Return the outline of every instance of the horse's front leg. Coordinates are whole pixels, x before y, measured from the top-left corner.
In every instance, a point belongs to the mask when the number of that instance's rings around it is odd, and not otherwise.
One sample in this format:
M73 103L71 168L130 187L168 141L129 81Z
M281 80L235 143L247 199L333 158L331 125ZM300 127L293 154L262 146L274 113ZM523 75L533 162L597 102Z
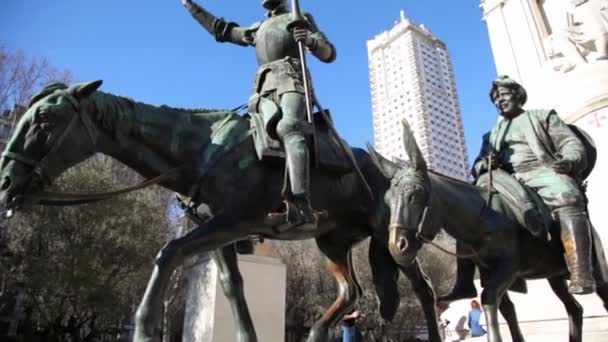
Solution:
M410 281L419 301L421 305L426 319L429 339L430 342L441 342L442 340L439 330L437 316L435 306L435 301L436 297L430 280L421 268L417 258L409 265L400 265L398 262L398 266Z
M329 329L337 324L349 311L353 309L362 292L352 268L352 262L350 252L351 246L355 243L350 241L344 241L344 239L336 238L330 233L316 239L317 244L321 251L326 256L327 262L327 268L338 283L338 297L332 305L319 321L314 324L308 337L307 342L325 342L329 341Z
M135 317L135 326L134 342L154 342L161 341L162 327L162 316L164 295L174 269L188 257L198 253L211 251L244 237L237 231L228 231L227 229L235 226L230 215L218 215L193 230L184 236L169 242L160 251L155 260L155 265L143 298Z
M234 244L230 244L214 251L213 252L213 257L220 273L220 281L225 295L229 301L235 322L236 332L238 342L257 342L257 338L244 293L243 279L239 270L236 249Z

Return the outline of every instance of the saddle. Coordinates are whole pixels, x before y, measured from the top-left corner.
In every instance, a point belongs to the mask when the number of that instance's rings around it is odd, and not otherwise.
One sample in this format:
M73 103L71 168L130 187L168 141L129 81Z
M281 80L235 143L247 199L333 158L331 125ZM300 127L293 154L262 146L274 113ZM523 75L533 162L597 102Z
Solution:
M502 196L508 206L511 208L517 222L535 236L548 240L550 240L550 234L553 223L551 212L542 199L536 192L524 184L520 182L507 172L501 169L492 170L492 189ZM490 180L489 173L484 173L477 180L476 185L486 189L488 188ZM530 224L531 218L535 218L533 224Z
M331 128L332 123L326 121L325 117L330 118L329 110L325 110L325 116L318 112L313 115L316 141L313 141L311 133L307 135L308 145L311 157L311 161L318 160L319 167L333 173L344 174L352 172L353 170L352 164L345 153L352 153L347 142L332 133ZM285 153L280 140L276 136L269 134L269 127L274 123L266 121L264 115L254 112L250 112L246 115L250 120L250 125L253 131L253 140L256 152L260 160L281 160L285 158ZM305 130L307 133L311 132L312 127L308 126ZM345 152L341 145L346 147Z
M544 231L541 233L546 234L547 240L551 239L552 234L559 236L559 228L555 223L549 209L544 203L541 197L533 190L515 179L512 175L501 169L496 169L492 171L492 185L494 190L502 196L506 203L512 210L518 223L537 237L539 232L528 226L524 216L524 209L521 203L533 203L534 208L541 219ZM608 266L601 240L595 228L591 224L593 268L599 279L604 283L608 284ZM489 182L489 173L484 173L478 179L476 185L487 189Z

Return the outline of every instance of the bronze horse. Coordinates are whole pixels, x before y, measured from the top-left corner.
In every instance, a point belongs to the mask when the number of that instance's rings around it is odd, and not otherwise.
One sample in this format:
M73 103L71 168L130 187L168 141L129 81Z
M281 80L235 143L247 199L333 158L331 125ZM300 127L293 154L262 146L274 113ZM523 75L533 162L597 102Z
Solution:
M303 239L314 238L328 262L328 267L339 284L338 298L311 330L308 341L326 342L329 331L354 305L362 292L351 266L350 249L354 244L371 236L370 261L382 317L390 320L396 312L399 300L396 281L400 270L410 279L425 312L431 341L440 341L434 306L434 292L416 259L406 264L394 261L388 250L388 235L385 228L388 223L389 212L382 199L390 181L383 177L366 152L360 149L352 149L356 161L373 190L373 199L354 173L333 174L320 169L311 170L313 206L327 210L328 216L314 232L279 231L264 224L264 218L282 203L281 190L284 168L282 164L260 162L254 149L249 120L230 111L201 111L152 106L98 91L101 81L72 85L51 84L33 98L10 140L0 165L0 200L6 207L16 210L30 202L53 203L43 197L43 188L66 169L98 152L111 156L149 179L173 171L173 176L161 182L163 186L184 196L197 189L196 197L211 208L212 217L186 235L168 242L157 255L150 280L136 315L135 341L160 341L163 297L172 272L187 258L200 253L212 251L222 273L222 285L235 317L238 338L241 342L257 340L243 292L243 282L237 266L233 243L253 235L273 239Z
M408 124L403 121L403 141L410 163L407 167L401 168L384 159L372 149L372 157L387 178L391 179L391 187L387 192L385 199L391 211L389 227L389 250L394 258L404 263L413 261L423 243L432 240L442 228L460 243L465 243L474 253L473 260L479 268L483 290L481 297L488 328L488 342L501 342L498 324L497 310L498 308L508 324L514 342L525 341L520 331L514 306L506 291L519 278L530 279L547 278L553 291L564 305L568 314L570 330L570 342L580 342L582 338L582 307L568 291L566 281L569 274L563 256L563 248L558 238L545 242L532 236L529 231L519 225L514 215L514 210L500 194L493 195L491 205L487 205L487 190L466 182L429 171ZM596 291L608 312L608 275L605 256L598 235L594 230L594 277L598 285Z

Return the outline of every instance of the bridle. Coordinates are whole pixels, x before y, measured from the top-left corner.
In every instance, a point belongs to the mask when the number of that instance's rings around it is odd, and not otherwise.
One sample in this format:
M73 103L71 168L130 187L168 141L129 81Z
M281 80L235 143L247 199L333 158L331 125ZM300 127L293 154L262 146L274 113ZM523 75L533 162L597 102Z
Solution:
M66 91L62 91L68 100L77 114L72 117L63 131L57 138L50 141L48 150L38 161L24 154L7 150L2 153L2 158L8 158L24 164L32 168L34 174L38 176L43 183L50 184L52 180L48 172L48 157L58 150L76 125L79 120L86 129L90 148L94 151L97 141L97 132L94 124L89 116L81 112L79 103L75 96ZM111 198L112 197L141 189L164 181L170 178L173 174L182 169L183 165L172 169L156 177L143 181L136 185L108 192L96 193L71 193L49 192L43 191L34 195L26 196L34 199L36 203L47 205L74 205L95 202Z
M422 215L415 233L416 239L420 240L424 242L430 241L435 237L429 238L425 238L423 231L423 227L425 227L427 223L427 214L429 208L427 204L424 209ZM392 223L389 225L389 229L393 229L409 231L415 230L413 228L409 228L404 225L400 223Z
M22 163L32 168L33 172L46 184L50 184L51 178L48 174L48 157L60 147L72 131L79 119L87 131L89 145L92 150L96 143L96 135L94 125L90 118L86 115L81 113L79 104L76 98L71 94L65 91L63 91L66 98L77 114L72 117L65 128L57 138L50 141L48 150L38 161L21 153L5 150L2 154L2 156Z
M472 258L478 256L473 249L473 252L468 254L455 253L434 242L433 240L437 232L433 232L431 237L425 236L425 232L424 228L429 226L431 231L434 231L433 227L433 223L428 220L429 205L427 204L424 209L419 223L415 234L416 239L423 243L427 243L435 247L445 253L459 258ZM395 229L408 231L414 230L398 223L393 223L389 225L389 229Z

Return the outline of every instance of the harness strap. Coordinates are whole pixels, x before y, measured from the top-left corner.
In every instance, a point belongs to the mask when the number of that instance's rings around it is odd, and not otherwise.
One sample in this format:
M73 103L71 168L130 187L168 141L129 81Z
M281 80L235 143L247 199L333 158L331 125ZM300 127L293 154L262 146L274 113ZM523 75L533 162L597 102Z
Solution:
M452 252L431 240L427 239L427 238L420 234L421 235L417 235L417 236L420 240L424 242L432 245L441 251L445 253L456 257L459 258L471 259L472 258L477 257L477 255L474 251L471 253L467 254L463 254Z
M5 150L6 151L2 152L2 157L5 157L16 160L25 164L29 166L34 167L37 165L37 162L27 157L23 156L22 155L11 151Z
M166 172L158 176L141 182L133 186L112 191L97 193L73 193L51 192L42 192L28 197L33 198L37 203L45 205L61 206L76 205L97 202L102 200L106 200L119 195L139 190L162 182L171 178L173 174L180 170L181 166L169 170Z
M427 205L423 211L422 217L418 225L417 231L415 237L424 243L428 243L446 254L454 256L458 258L470 259L474 259L481 264L485 266L485 264L481 259L473 248L471 248L472 253L464 254L450 251L442 246L434 242L433 240L436 234L437 233L433 233L433 236L429 238L425 236L424 228L430 225L432 231L434 223L432 222L428 223L428 216L429 206ZM388 228L404 229L408 229L403 226L399 224L390 224ZM481 210L479 216L482 216L486 206L484 205Z
M250 103L257 100L262 97L264 97L275 91L277 89L269 89L271 90L267 90L264 92L255 94L249 98L247 102L238 106L231 110L232 112L237 113L242 110L248 107Z
M68 124L59 137L55 140L50 143L52 143L51 147L38 163L37 162L34 166L35 171L40 175L43 180L47 180L51 178L46 173L48 156L57 151L65 139L71 131L78 119L80 115L78 114L73 116ZM78 108L76 108L76 109L78 113Z

